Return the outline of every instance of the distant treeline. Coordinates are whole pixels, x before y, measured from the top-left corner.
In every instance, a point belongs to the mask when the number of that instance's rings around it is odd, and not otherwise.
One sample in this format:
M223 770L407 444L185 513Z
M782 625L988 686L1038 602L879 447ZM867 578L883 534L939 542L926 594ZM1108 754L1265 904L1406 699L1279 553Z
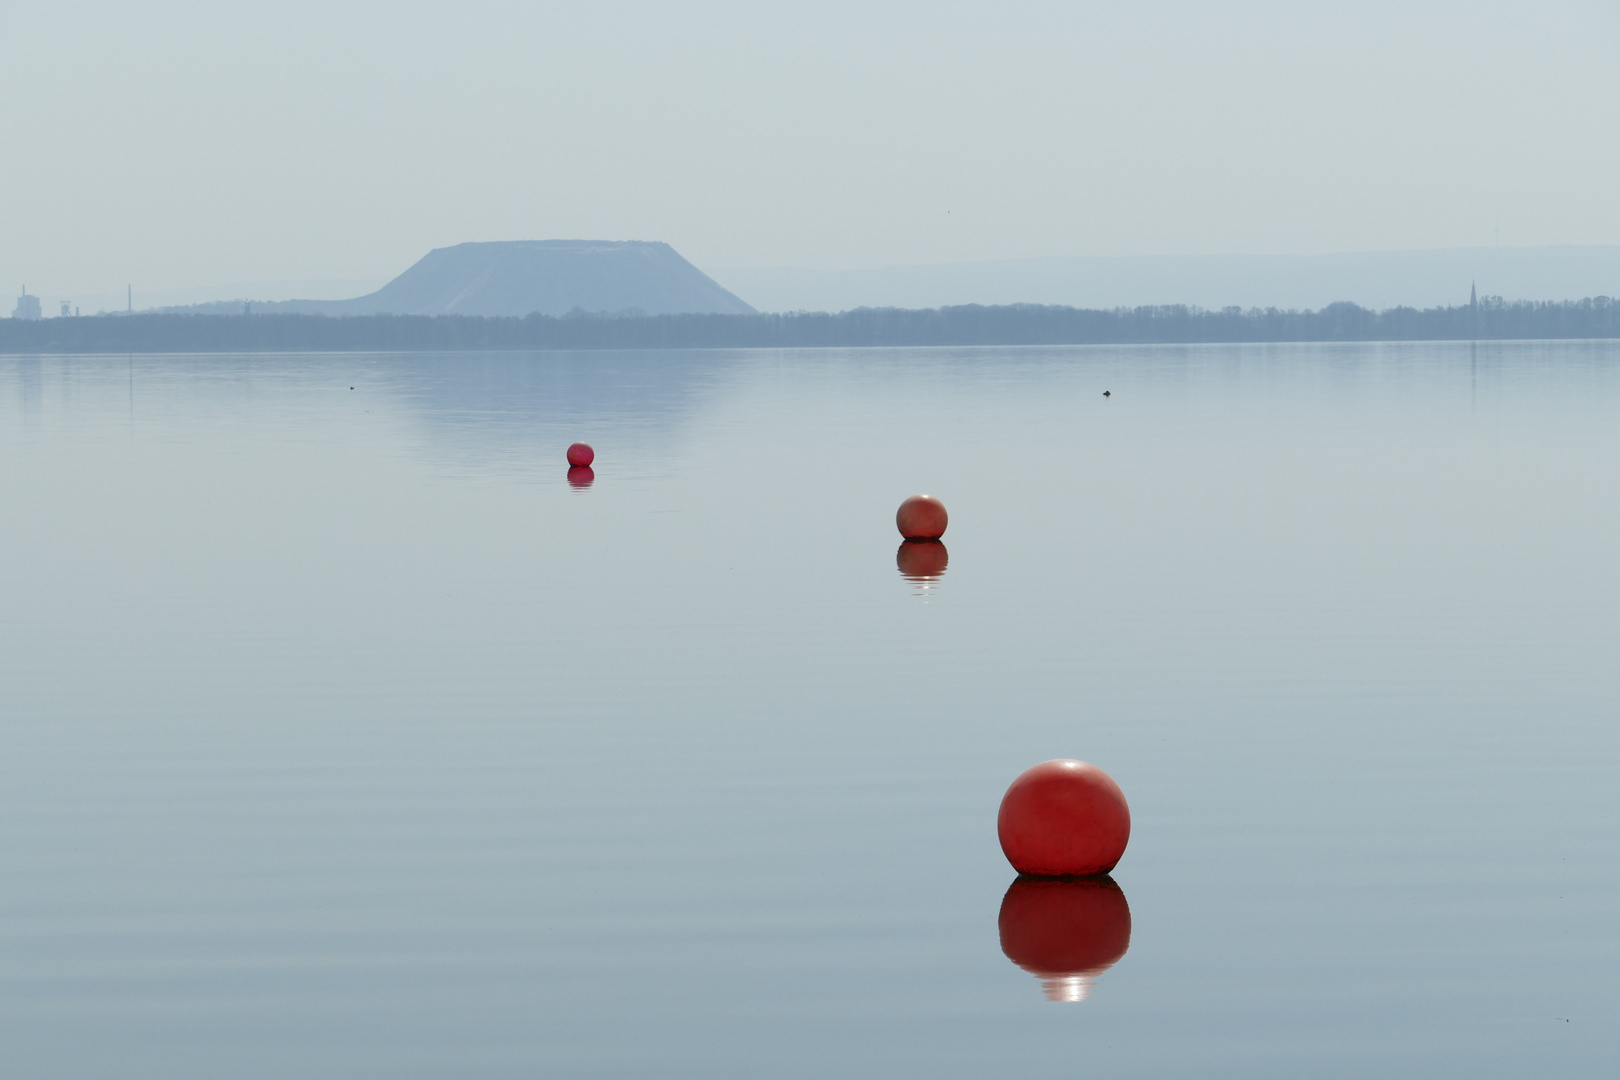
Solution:
M1488 297L1475 304L1421 310L1403 307L1377 312L1349 303L1335 303L1317 311L1159 306L1106 310L1031 305L950 307L924 310L861 309L840 313L529 317L252 315L142 314L37 320L0 319L0 353L629 349L1288 342L1598 338L1620 338L1620 301L1599 297L1569 302L1510 302Z

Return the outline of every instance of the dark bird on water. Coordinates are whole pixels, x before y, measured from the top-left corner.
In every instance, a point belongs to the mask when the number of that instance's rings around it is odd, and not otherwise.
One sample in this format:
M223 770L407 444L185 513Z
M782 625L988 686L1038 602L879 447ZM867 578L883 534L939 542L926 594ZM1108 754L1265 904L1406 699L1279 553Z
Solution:
M1107 390L1105 390L1103 396L1107 397L1111 397L1111 392Z

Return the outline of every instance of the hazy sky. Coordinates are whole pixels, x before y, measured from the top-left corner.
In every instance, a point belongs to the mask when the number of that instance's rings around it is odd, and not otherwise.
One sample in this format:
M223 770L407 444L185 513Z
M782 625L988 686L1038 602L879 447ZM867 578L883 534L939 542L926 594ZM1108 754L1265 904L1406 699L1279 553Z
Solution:
M305 3L0 1L0 297L22 284L50 297L264 279L390 276L433 247L471 240L569 237L666 240L700 266L848 267L1054 255L1247 252L1288 253L1491 245L1620 244L1620 2L1469 3L797 3Z

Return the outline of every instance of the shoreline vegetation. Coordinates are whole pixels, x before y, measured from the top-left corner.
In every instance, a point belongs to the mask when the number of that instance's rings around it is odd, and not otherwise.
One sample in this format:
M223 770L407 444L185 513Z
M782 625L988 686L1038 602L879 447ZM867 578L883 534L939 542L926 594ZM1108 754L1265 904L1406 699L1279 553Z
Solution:
M1175 305L1097 310L1035 305L961 306L932 309L863 308L839 313L641 315L637 313L513 317L366 315L136 313L31 320L0 319L0 355L41 353L590 350L924 346L971 346L1589 339L1620 337L1620 300L1602 296L1575 301L1537 302L1482 298L1476 303L1420 310L1403 306L1378 312L1350 303L1335 303L1316 311L1226 308L1218 311Z

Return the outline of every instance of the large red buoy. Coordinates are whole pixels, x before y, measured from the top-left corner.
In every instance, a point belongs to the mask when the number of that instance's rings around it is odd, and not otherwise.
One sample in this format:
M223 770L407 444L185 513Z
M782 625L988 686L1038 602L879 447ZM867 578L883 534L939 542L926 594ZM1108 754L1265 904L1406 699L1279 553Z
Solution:
M590 467L594 460L594 450L590 445L583 442L575 442L567 449L567 460L571 466L580 467Z
M1056 759L1031 767L1015 779L1001 802L997 823L999 840L1006 856L1019 873L1042 876L1087 876L1107 873L1116 865L1126 849L1130 832L1130 811L1119 785L1099 767L1073 759Z
M908 540L937 540L944 534L948 523L948 515L942 502L933 496L922 494L907 498L900 506L896 516L896 524L902 536Z
M1067 880L1021 876L1012 883L1002 902L997 923L1001 946L1006 957L1041 980L1048 1001L1084 1001L1097 977L1120 960L1129 948L1132 919L1124 893L1110 877Z

